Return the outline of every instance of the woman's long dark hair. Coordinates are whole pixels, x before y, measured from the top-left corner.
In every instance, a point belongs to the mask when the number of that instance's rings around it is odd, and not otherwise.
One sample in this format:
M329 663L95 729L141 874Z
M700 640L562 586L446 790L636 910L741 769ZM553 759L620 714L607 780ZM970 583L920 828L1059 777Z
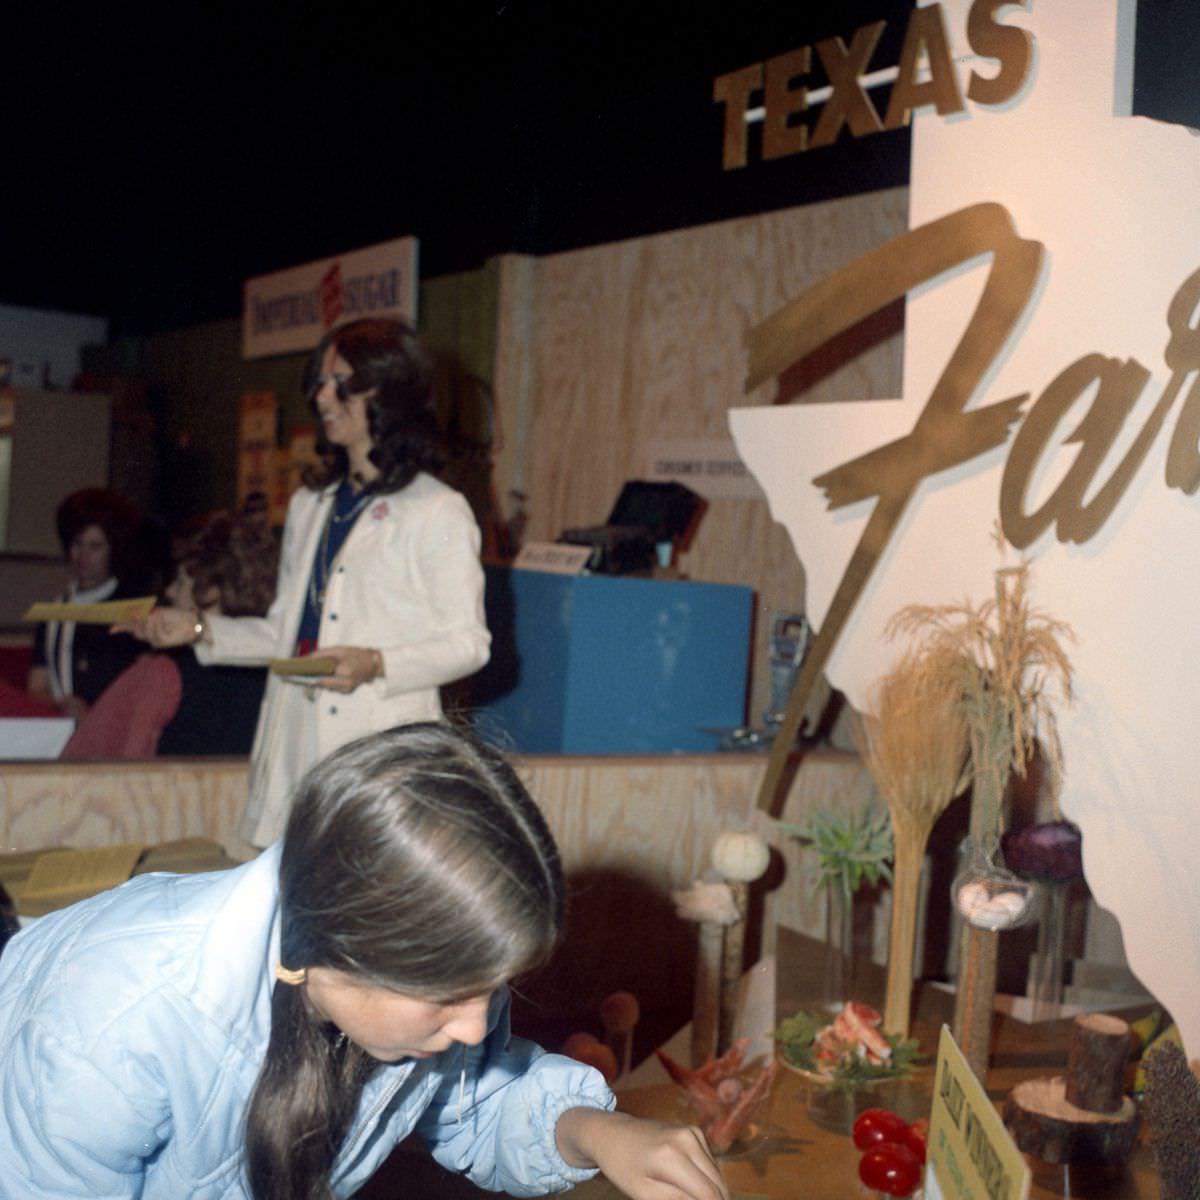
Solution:
M304 471L304 483L315 491L347 478L349 467L346 450L327 441L316 408L325 354L332 345L353 371L352 377L338 391L343 403L349 395L366 393L367 422L372 444L368 457L380 474L363 488L366 492L389 493L401 490L421 471L438 474L445 464L442 434L437 420L432 365L413 328L399 319L364 318L330 330L313 351L306 365L303 387L311 408L318 417L316 449L320 461Z
M313 767L300 786L284 835L280 873L281 961L290 968L332 968L365 983L427 1000L450 1001L483 994L546 960L558 940L562 923L564 887L556 846L540 812L508 763L498 753L445 722L406 725L352 742ZM329 1173L356 1112L362 1087L379 1064L317 1017L300 986L274 984L269 1045L246 1115L247 1175L254 1200L330 1200Z

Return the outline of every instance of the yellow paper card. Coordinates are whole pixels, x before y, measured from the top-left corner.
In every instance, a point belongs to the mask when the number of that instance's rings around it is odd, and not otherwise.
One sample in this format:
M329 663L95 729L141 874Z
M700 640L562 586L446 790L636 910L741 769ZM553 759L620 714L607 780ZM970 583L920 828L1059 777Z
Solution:
M26 880L13 888L17 910L26 915L40 915L111 888L129 879L144 849L144 844L129 843L88 849L68 849L49 851L39 854Z
M29 607L21 619L26 622L69 621L79 624L95 624L108 625L128 622L148 614L155 606L155 597L147 596L88 604L81 604L66 602L36 602Z
M286 676L323 676L332 674L336 670L337 662L335 658L316 655L269 659L268 665L271 672Z
M1028 1200L1032 1175L1024 1157L1014 1142L991 1100L971 1069L947 1026L942 1027L939 1041L932 1111L927 1147L926 1199L936 1200Z

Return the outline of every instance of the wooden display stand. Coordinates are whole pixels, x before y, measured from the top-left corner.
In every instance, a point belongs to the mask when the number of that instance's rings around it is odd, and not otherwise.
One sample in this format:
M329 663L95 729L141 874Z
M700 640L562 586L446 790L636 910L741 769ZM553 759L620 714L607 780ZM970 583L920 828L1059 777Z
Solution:
M781 1070L759 1119L761 1136L741 1151L718 1159L730 1191L781 1200L844 1200L862 1193L856 1170L860 1154L844 1126L835 1128L823 1115L823 1097L828 1090L790 1070ZM1061 1200L1066 1196L1100 1200L1160 1200L1160 1183L1148 1141L1136 1136L1126 1161L1104 1167L1049 1163L1027 1158L1034 1176L1029 1200ZM994 1019L994 1052L985 1083L990 1095L1003 1098L1022 1084L1050 1073L1071 1055L1072 1021L1058 1020L1026 1024L998 1011ZM932 1104L933 1060L940 1030L951 1018L954 997L940 990L921 985L914 997L912 1032L924 1051L913 1076L889 1083L884 1105L909 1117L929 1113ZM821 954L821 943L781 927L776 964L776 1013L779 1018L800 1007L810 1007ZM618 1109L635 1115L677 1121L686 1110L673 1083L646 1083L644 1074L635 1073L641 1086L618 1088ZM863 1000L878 1002L884 993L883 970L865 963ZM610 1200L609 1186L600 1180L578 1185L573 1193L577 1200ZM1084 1089L1092 1087L1086 1079L1101 1072L1082 1072Z
M1123 1163L1129 1156L1137 1138L1140 1119L1134 1100L1124 1094L1124 1080L1130 1045L1130 1028L1123 1019L1098 1013L1077 1017L1071 1029L1066 1075L1027 1080L1013 1088L1004 1107L1004 1120L1021 1150L1047 1163L1107 1166Z

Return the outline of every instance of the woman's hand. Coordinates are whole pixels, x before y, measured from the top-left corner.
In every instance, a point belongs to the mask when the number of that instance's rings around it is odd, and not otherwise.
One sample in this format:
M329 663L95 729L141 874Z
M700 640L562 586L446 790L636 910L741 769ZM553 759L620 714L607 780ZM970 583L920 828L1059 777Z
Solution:
M338 662L333 674L320 677L314 681L320 687L343 693L351 692L361 685L382 676L384 672L382 656L377 649L349 646L322 646L313 651L315 656L334 658Z
M168 606L155 607L147 616L137 618L129 622L112 625L110 633L129 633L158 649L162 649L193 644L198 640L197 629L198 616L195 610Z
M634 1200L728 1200L729 1192L700 1129L635 1118L594 1108L572 1108L563 1113L556 1126L556 1142L564 1160L576 1167L599 1167L609 1181Z

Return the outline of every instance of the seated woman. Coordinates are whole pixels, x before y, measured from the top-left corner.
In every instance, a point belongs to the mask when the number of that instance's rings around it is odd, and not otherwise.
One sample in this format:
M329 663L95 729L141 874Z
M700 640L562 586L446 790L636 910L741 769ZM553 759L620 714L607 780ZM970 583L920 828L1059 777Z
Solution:
M159 653L145 654L112 683L81 722L62 752L61 758L145 758L155 756L248 755L266 680L266 669L201 665L190 646ZM263 616L273 600L278 553L275 538L257 517L212 515L181 548L175 578L165 594L173 605L232 616Z
M82 604L134 597L144 593L138 563L137 544L141 521L136 509L122 497L103 488L86 488L66 496L56 511L57 531L72 574L67 591L58 600ZM50 703L63 714L79 720L110 683L144 651L141 643L127 634L113 634L104 626L54 621L37 626L26 691L36 700Z

